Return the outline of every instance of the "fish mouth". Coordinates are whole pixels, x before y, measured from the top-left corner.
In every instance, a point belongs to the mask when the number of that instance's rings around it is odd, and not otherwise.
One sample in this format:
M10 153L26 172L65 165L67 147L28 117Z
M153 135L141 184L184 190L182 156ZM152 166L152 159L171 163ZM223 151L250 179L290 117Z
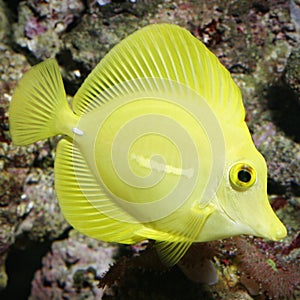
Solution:
M268 201L267 204L268 204L259 216L258 214L257 217L258 222L254 224L251 224L251 226L255 232L257 236L274 241L278 241L282 239L287 236L287 230L285 226L278 217L275 213L271 207L271 206Z
M287 230L283 224L274 213L274 219L270 222L266 219L261 218L265 221L259 225L259 223L251 224L247 222L238 221L223 211L223 213L213 214L209 217L204 225L200 240L204 241L208 241L214 239L221 239L226 238L231 236L246 235L255 236L274 241L278 241L284 238L287 234ZM220 224L219 227L215 227L214 223ZM212 230L214 232L214 236L212 238L211 234ZM219 233L220 227L224 229L222 229Z
M286 227L278 220L281 223L271 227L267 230L264 230L263 232L255 230L255 235L259 237L260 237L274 241L278 241L286 237L287 235L287 231Z

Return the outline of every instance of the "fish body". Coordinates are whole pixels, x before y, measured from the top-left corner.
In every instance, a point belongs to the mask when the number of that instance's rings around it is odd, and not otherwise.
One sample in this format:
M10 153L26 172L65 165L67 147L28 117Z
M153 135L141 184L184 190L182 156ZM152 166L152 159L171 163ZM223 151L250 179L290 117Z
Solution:
M163 261L170 265L177 263L193 242L203 242L243 234L255 235L277 241L286 235L286 230L271 208L267 195L267 167L264 159L255 147L245 121L245 113L240 92L227 71L207 48L187 31L175 25L160 24L147 26L124 39L105 56L86 79L75 95L70 106L67 102L59 67L53 58L34 66L20 81L13 96L9 112L12 140L17 145L24 145L59 134L64 135L57 147L55 162L55 187L62 212L73 227L89 236L102 240L130 244L146 239L157 240L157 248Z

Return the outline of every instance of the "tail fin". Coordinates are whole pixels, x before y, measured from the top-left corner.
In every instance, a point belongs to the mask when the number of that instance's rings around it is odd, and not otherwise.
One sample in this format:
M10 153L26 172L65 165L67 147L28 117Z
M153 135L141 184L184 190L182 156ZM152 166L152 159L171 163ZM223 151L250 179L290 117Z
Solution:
M64 127L63 120L71 111L67 102L63 83L58 64L54 59L49 59L31 68L23 77L18 84L12 99L9 111L10 129L13 143L17 145L25 145L65 132L61 132Z

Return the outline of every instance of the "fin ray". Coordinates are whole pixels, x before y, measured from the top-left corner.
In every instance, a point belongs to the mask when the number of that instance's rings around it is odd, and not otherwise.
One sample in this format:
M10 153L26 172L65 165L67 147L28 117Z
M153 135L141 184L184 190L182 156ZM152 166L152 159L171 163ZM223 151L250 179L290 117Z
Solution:
M57 155L55 163L55 186L62 211L69 223L77 229L87 235L100 240L130 244L138 242L148 238L157 240L157 248L162 261L167 265L171 266L177 263L196 239L206 219L213 210L209 207L199 211L192 209L188 212L179 210L167 217L152 223L126 223L109 217L110 210L113 211L113 215L117 216L122 214L126 213L109 199L105 199L105 193L101 192L101 188L91 174L78 148L68 140L64 139L59 142L57 150ZM73 168L73 163L80 168L81 171L75 173ZM78 175L82 184L78 185ZM89 200L91 196L93 205ZM84 187L84 193L81 191ZM184 222L179 224L178 221Z
M49 59L31 68L22 78L19 82L13 96L9 111L10 125L10 130L14 145L25 145L62 133L67 133L63 131L64 125L62 125L72 114L67 102L63 83L57 62L53 59Z
M131 81L138 78L153 78L157 77L176 81L189 87L194 90L206 100L212 107L216 113L222 114L222 118L233 120L243 121L245 116L240 91L231 78L230 74L214 55L198 40L194 37L186 30L175 25L165 24L156 24L147 26L129 36L118 44L104 57L87 78L78 91L75 96L72 103L74 111L81 115L91 103L98 106L104 103L101 94L108 89L121 83L127 81Z
M155 245L161 259L166 265L171 266L177 264L187 251L192 244L192 242L173 242L173 243L161 241L162 242L156 242L156 244Z
M138 242L144 238L135 234L135 232L141 229L144 225L137 223L127 223L118 221L109 217L93 206L86 197L87 194L88 197L99 198L99 206L105 210L105 206L109 207L113 210L119 209L101 194L101 189L92 176L79 150L70 142L64 139L59 142L57 150L57 156L55 162L55 186L62 211L69 223L78 230L89 236L100 240L130 244ZM80 180L87 182L84 185L85 192L81 192L81 186L78 185L78 178L75 176L83 176ZM73 167L73 159L76 165L80 165L82 172L75 173ZM126 212L120 211L120 214Z
M160 256L162 261L167 265L171 266L176 264L181 259L192 244L196 239L200 232L206 220L214 210L213 206L208 206L200 210L200 209L191 208L190 210L178 210L171 215L156 222L156 224L153 224L152 233L150 228L151 222L147 227L142 229L144 235L151 239L153 234L153 239L156 239L156 247ZM159 230L161 227L163 230Z

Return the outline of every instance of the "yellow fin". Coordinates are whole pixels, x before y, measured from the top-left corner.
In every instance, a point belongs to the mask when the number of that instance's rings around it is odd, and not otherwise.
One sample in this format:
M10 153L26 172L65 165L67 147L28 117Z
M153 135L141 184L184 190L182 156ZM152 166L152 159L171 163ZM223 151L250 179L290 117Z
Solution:
M74 116L69 107L66 98L64 87L59 68L55 59L49 59L31 68L22 78L19 82L13 96L9 111L10 127L13 143L17 145L25 145L62 133L67 133L66 125L69 121L74 122Z
M72 107L77 114L83 114L90 104L92 108L104 104L106 100L105 92L112 87L120 83L127 81L131 81L138 78L162 78L175 81L187 86L194 90L205 99L213 108L216 113L221 115L223 119L235 120L239 121L244 120L244 111L240 91L233 81L229 73L212 53L198 40L186 30L175 25L165 24L156 24L147 26L127 37L113 48L102 60L89 75L76 94L72 103Z
M65 139L59 142L57 149L57 153L55 163L55 186L61 209L65 217L71 225L79 231L91 237L105 241L109 241L130 244L143 240L144 238L135 234L137 231L142 229L143 225L136 223L125 223L109 217L98 209L120 210L119 214L126 213L116 206L106 196L102 191L101 187L93 177L86 163L79 150L72 143ZM93 199L93 203L99 202L98 208L92 205L89 199ZM77 172L74 171L74 163L77 167ZM113 215L117 215L116 211ZM78 182L81 182L80 186Z
M173 266L173 265L177 264L187 251L192 244L192 242L172 242L174 243L167 242L161 241L163 242L156 242L155 246L162 261L168 266Z
M175 265L184 255L191 245L195 241L201 230L206 220L214 210L213 206L208 205L206 208L200 209L192 208L188 211L179 209L171 215L165 218L155 222L155 224L149 224L138 232L138 233L150 238L157 240L156 245L159 255L164 263L169 266Z
M132 222L123 222L109 216L116 216L120 215L120 219L126 219L122 215L127 213L111 201L105 194L102 188L94 178L79 150L74 144L66 139L64 139L59 142L57 149L57 154L55 162L55 187L63 214L71 225L81 232L91 237L102 240L130 244L149 238L157 240L157 248L162 261L167 265L171 266L177 263L195 240L207 218L212 213L213 208L209 206L201 210L194 209L186 210L179 210L167 217L152 223L139 223L133 219ZM130 216L125 217L130 221Z

